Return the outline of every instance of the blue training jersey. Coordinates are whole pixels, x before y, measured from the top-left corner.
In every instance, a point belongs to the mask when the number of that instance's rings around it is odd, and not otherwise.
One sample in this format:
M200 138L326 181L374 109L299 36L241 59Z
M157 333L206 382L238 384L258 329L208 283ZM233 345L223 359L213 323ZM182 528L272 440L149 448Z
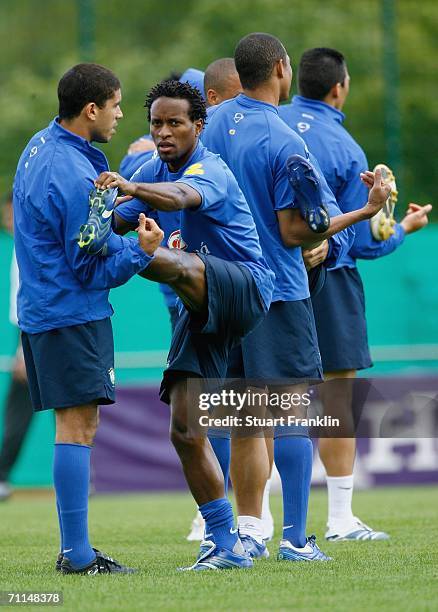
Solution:
M125 178L125 179L129 180L130 178L139 167L151 159L155 152L156 151L145 151L134 153L127 153L122 160L119 167L119 174Z
M360 208L368 201L368 189L360 179L360 173L368 170L368 162L362 149L342 125L345 116L342 112L323 102L294 95L291 103L279 107L279 116L302 137L317 160L342 212L349 212ZM334 268L344 267L355 268L356 258L371 259L392 253L404 240L404 231L399 223L394 226L395 234L385 241L377 241L372 237L369 220L355 224L355 237L350 250L337 263Z
M294 207L294 192L287 178L286 161L291 154L300 154L308 159L309 155L304 141L279 118L276 106L240 94L237 98L223 102L209 118L202 137L203 143L212 151L220 154L234 174L248 202L255 220L263 252L271 269L275 272L276 280L273 301L296 301L309 297L308 279L300 247L288 247L283 244L276 212ZM324 181L323 186L327 201L336 207L335 198Z
M15 244L20 280L17 302L19 327L25 332L35 333L102 319L112 315L113 311L108 299L110 288L123 284L132 276L146 267L151 258L139 247L137 239L114 236L112 242L115 252L107 257L97 257L86 253L77 243L80 226L86 223L89 215L89 193L94 187L94 181L101 172L109 170L105 155L86 140L63 128L55 119L49 126L32 137L20 158L14 182L13 196Z
M263 256L254 222L247 203L232 173L220 157L209 152L200 142L197 147L185 165L176 173L170 172L166 163L158 157L148 162L137 171L131 179L136 182L154 183L163 182L181 182L193 188L200 194L202 201L200 206L195 209L185 209L181 211L181 247L191 252L200 252L213 255L225 260L240 262L251 271L266 308L270 305L272 295L274 275L268 266ZM119 205L117 212L126 221L136 223L140 212L147 212L148 207L137 198Z
M162 213L159 211L153 211L150 209L147 213L148 216L153 216L156 221L160 226L164 233L163 246L168 246L169 241L174 245L177 241L180 231L180 215L179 211L174 213ZM148 151L139 153L128 154L123 158L119 168L119 173L125 178L129 180L132 176L140 167L154 156L156 156L156 151ZM177 301L177 296L173 290L166 284L160 283L159 288L162 293L167 307L170 308L175 306ZM142 137L151 139L150 134Z

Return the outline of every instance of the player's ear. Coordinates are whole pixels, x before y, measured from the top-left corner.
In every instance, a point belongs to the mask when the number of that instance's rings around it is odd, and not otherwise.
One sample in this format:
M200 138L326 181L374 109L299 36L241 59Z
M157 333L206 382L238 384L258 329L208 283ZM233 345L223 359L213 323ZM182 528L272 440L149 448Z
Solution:
M197 137L201 133L204 126L204 122L203 119L198 119L194 121L195 127L195 134Z
M82 114L88 119L92 121L96 121L98 108L95 102L88 102L90 103L86 104L82 110Z
M331 88L330 92L331 96L333 99L337 99L339 98L341 94L342 85L341 83L337 83Z
M284 78L286 68L283 59L279 59L276 63L274 67L274 74L280 79Z
M208 104L211 106L217 105L219 102L217 93L214 89L210 88L206 92Z

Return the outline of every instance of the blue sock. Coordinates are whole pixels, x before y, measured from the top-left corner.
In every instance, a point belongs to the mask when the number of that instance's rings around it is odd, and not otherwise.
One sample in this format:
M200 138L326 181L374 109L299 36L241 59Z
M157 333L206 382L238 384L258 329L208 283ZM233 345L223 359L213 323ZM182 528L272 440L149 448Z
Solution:
M214 432L209 432L208 437L221 468L224 478L224 482L225 496L227 496L229 479L231 449L230 436L225 437L216 435Z
M207 536L212 535L206 539L213 539L219 549L225 549L232 550L238 539L237 527L234 530L234 517L231 505L227 498L220 498L199 506L199 509L206 523Z
M60 507L58 501L58 499L56 503L58 518L60 533L60 552L62 552L64 548L63 543L63 531L62 524Z
M63 547L62 551L76 569L84 567L90 563L96 556L89 542L88 535L88 497L90 470L90 463L91 447L77 444L55 443L53 475L57 501L59 507L60 523L62 524L61 535Z
M303 548L306 543L306 525L312 468L313 450L312 444L307 434L307 429L303 428L304 432L300 435L287 435L287 429L277 428L274 443L274 455L275 463L281 478L283 493L283 539L288 540L296 547Z

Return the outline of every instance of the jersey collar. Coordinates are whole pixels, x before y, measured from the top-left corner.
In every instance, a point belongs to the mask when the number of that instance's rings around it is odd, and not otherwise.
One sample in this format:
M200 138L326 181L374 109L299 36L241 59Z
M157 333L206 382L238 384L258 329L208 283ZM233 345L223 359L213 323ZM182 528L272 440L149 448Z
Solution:
M59 117L57 117L49 124L49 131L55 140L61 141L67 143L83 152L89 159L107 162L104 153L99 149L90 144L90 142L78 135L62 127L59 122Z
M296 94L292 99L292 106L300 110L303 110L314 113L320 116L322 115L335 121L342 124L345 119L345 114L339 110L322 101L310 99Z
M189 166L197 162L204 157L206 151L206 147L202 144L200 140L198 140L198 144L190 157L186 163L176 172L171 172L166 163L164 162L160 162L167 167L167 172L174 177L182 176Z
M244 94L239 94L235 99L239 104L245 107L250 108L262 108L278 114L278 107L266 102L249 97Z

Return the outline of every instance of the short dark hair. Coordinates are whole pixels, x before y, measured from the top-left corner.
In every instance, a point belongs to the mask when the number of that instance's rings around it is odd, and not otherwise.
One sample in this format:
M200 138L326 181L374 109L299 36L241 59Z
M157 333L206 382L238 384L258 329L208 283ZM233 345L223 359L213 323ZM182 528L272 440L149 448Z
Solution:
M207 117L206 106L204 99L198 88L191 86L188 82L184 83L174 80L166 80L159 83L152 88L147 95L144 107L148 110L148 120L151 121L151 107L154 101L161 97L184 99L188 101L190 106L189 116L191 121L195 121L199 119L205 121Z
M70 119L79 116L84 106L93 101L100 109L104 106L107 100L111 98L120 87L120 82L113 72L106 68L100 65L91 63L83 63L74 66L63 75L58 85L59 115L60 119Z
M332 87L338 83L342 84L345 80L347 73L346 65L344 56L339 51L329 48L315 48L305 51L299 63L298 74L298 85L299 93L305 97L312 99L321 100L329 93Z
M227 84L226 82L229 76L236 73L236 68L234 58L222 58L214 61L206 68L204 75L204 89L207 94L208 89L213 89L221 94L224 90Z
M287 52L285 48L279 39L269 34L263 33L252 33L241 39L237 45L235 51L234 56L236 68L239 75L242 86L247 89L253 89L265 82L269 79L276 62L280 60L286 61Z

